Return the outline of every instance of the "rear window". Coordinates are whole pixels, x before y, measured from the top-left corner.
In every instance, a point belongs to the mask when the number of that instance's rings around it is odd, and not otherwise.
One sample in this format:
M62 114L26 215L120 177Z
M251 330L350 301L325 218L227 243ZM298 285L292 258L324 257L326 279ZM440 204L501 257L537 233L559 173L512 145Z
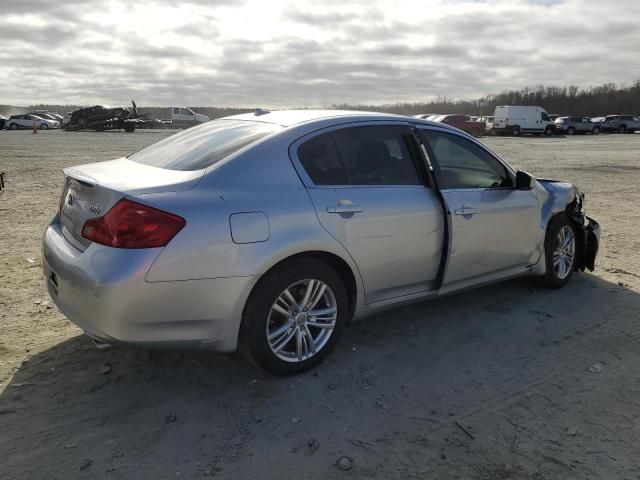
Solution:
M268 135L282 129L279 125L266 123L231 120L216 120L192 128L167 138L128 157L132 161L156 167L173 170L188 171L203 169L212 165L228 156Z

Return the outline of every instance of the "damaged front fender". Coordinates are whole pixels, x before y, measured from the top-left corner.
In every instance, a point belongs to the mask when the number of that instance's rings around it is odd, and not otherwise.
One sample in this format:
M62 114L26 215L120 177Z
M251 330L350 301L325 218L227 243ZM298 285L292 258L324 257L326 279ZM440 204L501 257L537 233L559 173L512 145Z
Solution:
M547 226L553 216L563 212L573 221L576 228L576 243L577 254L576 269L582 271L586 269L593 271L595 267L595 263L600 241L600 226L595 220L585 215L584 210L584 193L574 186L568 183L542 179L537 180L550 195L543 205L543 222Z

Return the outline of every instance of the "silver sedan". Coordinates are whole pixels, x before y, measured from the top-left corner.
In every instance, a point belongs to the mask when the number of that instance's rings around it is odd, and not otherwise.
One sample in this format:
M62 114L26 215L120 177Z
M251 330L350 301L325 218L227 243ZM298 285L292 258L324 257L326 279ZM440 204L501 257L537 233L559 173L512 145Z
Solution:
M64 169L65 183L58 213L44 232L43 268L50 295L61 311L100 345L126 343L149 346L205 348L229 353L242 347L263 368L276 373L295 373L316 365L332 350L347 322L388 308L514 277L531 276L552 289L564 286L575 270L593 269L599 241L599 225L583 213L583 193L568 183L537 179L510 166L474 138L454 128L414 118L363 112L258 110L252 113L212 121L167 138L126 158Z

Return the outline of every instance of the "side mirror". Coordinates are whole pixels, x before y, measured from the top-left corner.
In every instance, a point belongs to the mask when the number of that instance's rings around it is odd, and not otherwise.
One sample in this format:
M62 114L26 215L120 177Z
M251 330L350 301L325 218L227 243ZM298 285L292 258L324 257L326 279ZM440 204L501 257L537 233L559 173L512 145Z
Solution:
M516 176L516 190L531 190L533 187L534 180L533 176L528 173L524 171L517 171Z

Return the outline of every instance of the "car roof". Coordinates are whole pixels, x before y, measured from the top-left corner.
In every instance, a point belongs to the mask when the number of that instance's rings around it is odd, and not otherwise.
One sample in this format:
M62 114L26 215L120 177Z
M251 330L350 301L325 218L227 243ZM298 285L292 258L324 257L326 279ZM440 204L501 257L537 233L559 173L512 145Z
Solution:
M448 130L464 136L473 137L461 130L449 125L429 120L400 115L375 112L340 110L291 110L269 111L260 110L253 113L243 114L225 117L218 120L236 120L268 123L285 127L279 135L289 133L292 138L299 138L320 129L353 123L383 121L405 122L409 124L433 127L442 130Z
M338 110L276 110L272 111L258 109L253 113L242 114L226 117L224 119L229 119L251 121L256 121L276 124L287 127L309 122L332 119L365 120L369 119L380 120L388 119L391 120L406 119L416 120L420 120L415 118L398 115L375 112L360 111Z

